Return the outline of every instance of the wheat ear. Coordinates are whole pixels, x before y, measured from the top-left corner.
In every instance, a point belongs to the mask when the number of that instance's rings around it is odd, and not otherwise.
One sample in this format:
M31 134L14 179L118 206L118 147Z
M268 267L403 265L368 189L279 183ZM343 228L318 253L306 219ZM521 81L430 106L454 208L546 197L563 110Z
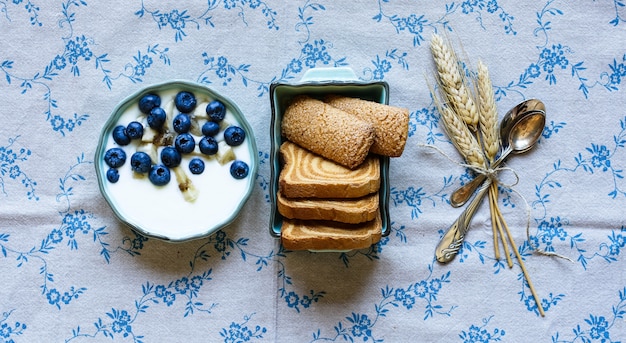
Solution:
M486 165L483 152L478 142L467 126L452 110L449 106L443 105L436 102L436 106L440 114L447 134L459 152L468 164L476 168L485 168Z
M436 66L440 84L446 98L457 114L464 122L472 128L476 126L478 122L479 114L476 104L472 97L467 81L463 76L457 56L451 47L445 43L442 37L434 33L431 42L431 52Z
M484 150L486 155L490 162L493 162L499 150L499 145L497 119L498 116L494 92L488 69L486 65L479 60L477 67L477 88L479 112L480 112L479 120L479 124Z

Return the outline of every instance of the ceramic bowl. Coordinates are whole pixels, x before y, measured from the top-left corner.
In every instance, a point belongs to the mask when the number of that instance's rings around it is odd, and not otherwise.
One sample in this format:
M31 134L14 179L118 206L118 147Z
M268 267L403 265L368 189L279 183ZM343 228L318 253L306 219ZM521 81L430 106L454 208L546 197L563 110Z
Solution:
M118 218L142 235L173 242L180 242L208 236L231 223L242 210L253 189L258 163L258 153L253 131L242 112L233 101L203 85L187 81L175 80L146 87L129 96L117 105L102 129L95 156L95 165L100 191ZM146 175L133 172L130 165L131 156L138 150L156 152L157 162L152 157L152 164L160 163L160 152L163 148L144 142L140 139L131 140L130 144L121 146L112 139L115 126L126 125L132 121L140 121L147 127L144 114L139 110L138 100L148 93L158 94L161 98L161 107L171 114L168 120L180 113L174 105L173 99L180 90L193 93L197 100L197 107L193 112L196 117L206 116L206 104L213 100L220 100L226 107L226 116L222 122L220 132L214 137L219 141L223 141L223 132L227 126L235 125L242 128L246 134L243 144L231 148L235 159L245 162L248 166L248 175L241 179L236 179L229 174L232 161L218 160L215 155L210 157L199 152L198 143L201 137L196 130L194 136L196 144L195 152L182 155L182 161L176 172L170 167L171 181L163 186L155 186ZM124 150L126 155L126 163L116 169L119 174L119 181L113 183L106 177L110 167L105 162L104 156L109 149L118 147ZM192 201L187 199L179 188L180 181L186 178L191 181L198 197ZM193 174L189 168L189 161L195 157L199 158L205 162L205 170L200 174ZM228 151L229 146L221 146L218 155ZM149 140L146 135L149 130L144 129L144 140ZM207 119L198 119L200 125Z
M283 218L277 209L278 178L280 173L280 163L279 148L284 139L281 135L281 123L284 111L292 99L299 95L307 95L320 98L328 94L335 94L356 97L388 105L389 95L389 86L385 81L373 82L367 82L359 80L351 68L338 67L336 68L313 68L306 72L298 83L273 83L270 87L271 117L270 137L271 141L270 162L271 173L270 192L271 209L269 227L270 235L280 237ZM389 202L389 157L380 156L381 182L379 193L379 200L382 223L382 233L383 237L388 235L390 231Z

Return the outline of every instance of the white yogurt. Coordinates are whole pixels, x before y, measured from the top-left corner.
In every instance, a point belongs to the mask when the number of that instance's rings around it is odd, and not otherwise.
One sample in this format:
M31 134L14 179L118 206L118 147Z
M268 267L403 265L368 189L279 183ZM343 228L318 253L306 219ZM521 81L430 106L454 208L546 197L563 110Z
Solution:
M114 202L120 215L131 224L139 227L154 235L167 237L173 240L180 240L201 234L218 225L224 224L231 218L233 213L240 205L247 192L249 180L253 171L251 152L247 140L253 139L247 131L243 144L232 148L237 159L249 165L249 174L243 179L236 179L229 173L232 161L222 165L214 158L199 153L183 154L180 166L198 191L198 195L195 201L187 201L179 189L174 171L170 169L171 181L166 186L156 186L151 183L146 173L142 178L130 168L130 158L140 144L140 140L132 140L128 146L119 146L110 135L105 150L115 147L123 148L127 156L125 164L119 168L119 180L115 183L107 182L109 198ZM120 117L116 125L126 125L133 121L144 122L144 131L149 128L145 122L145 115L140 112L137 105L131 105ZM173 105L173 100L178 90L160 91L161 107L167 111L171 126L171 120L178 112ZM205 163L205 170L199 175L192 174L189 170L189 161L195 157L200 157ZM194 91L198 104L196 110L204 112L207 103L214 99ZM244 128L228 109L224 121L230 125L236 125ZM223 141L223 129L214 137L219 141ZM152 161L153 164L160 163L160 153L163 147L158 147L158 161ZM194 136L196 143L196 152L199 152L197 145L202 136Z

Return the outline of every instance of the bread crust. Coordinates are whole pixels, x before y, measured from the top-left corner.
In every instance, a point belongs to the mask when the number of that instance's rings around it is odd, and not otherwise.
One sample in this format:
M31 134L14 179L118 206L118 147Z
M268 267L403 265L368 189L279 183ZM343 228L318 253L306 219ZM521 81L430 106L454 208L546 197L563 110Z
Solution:
M280 146L280 153L283 164L279 177L279 190L285 197L292 198L358 198L378 191L380 187L380 162L378 157L371 155L356 169L350 169L324 158L305 149L292 142L286 141Z
M316 99L306 96L297 96L291 103L284 112L281 124L282 135L289 140L315 153L349 168L356 168L365 160L374 141L375 129L370 123L356 118L352 115Z
M329 95L323 99L332 106L349 113L371 124L374 128L375 136L370 151L376 154L392 157L398 157L402 155L408 136L409 111L405 108L396 107L356 98L334 95Z
M284 247L289 250L336 250L341 251L367 248L380 241L382 234L382 222L379 214L373 220L359 224L350 224L328 221L298 220L283 219L281 231L281 241Z
M277 198L277 206L279 213L285 217L292 219L315 220L330 220L339 222L355 224L373 220L379 210L379 193L373 193L364 197L352 199L328 199L306 198L294 199L285 197L278 191Z

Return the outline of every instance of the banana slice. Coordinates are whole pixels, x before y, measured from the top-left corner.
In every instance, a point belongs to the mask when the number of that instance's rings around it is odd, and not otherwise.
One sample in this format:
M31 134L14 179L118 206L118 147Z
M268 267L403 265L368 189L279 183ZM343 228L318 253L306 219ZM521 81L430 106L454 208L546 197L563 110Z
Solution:
M166 119L163 126L163 131L173 131L171 124L174 117L175 105L174 101L172 98L163 108L166 113Z
M154 142L155 137L159 134L158 131L155 130L146 124L143 124L144 128L144 132L141 138L141 142L144 143L150 143Z
M231 126L229 122L225 120L223 120L219 123L220 127L220 131L223 131L230 126Z
M191 123L190 132L192 135L201 137L202 135L202 126L201 124L195 116L190 116L191 120Z
M220 141L218 144L218 151L216 155L217 159L220 164L220 165L224 165L231 161L235 160L236 156L234 151L231 146L230 146L224 141Z
M193 116L197 117L198 118L207 119L208 121L208 117L206 113L206 107L208 104L208 102L199 102L193 112Z
M137 147L136 151L139 152L144 152L149 155L151 160L153 164L157 162L158 160L158 149L157 145L156 145L151 142L141 142Z
M197 198L199 193L197 189L191 180L187 175L183 168L176 166L178 167L171 168L175 175L178 183L178 186L185 200L189 202L194 202Z

